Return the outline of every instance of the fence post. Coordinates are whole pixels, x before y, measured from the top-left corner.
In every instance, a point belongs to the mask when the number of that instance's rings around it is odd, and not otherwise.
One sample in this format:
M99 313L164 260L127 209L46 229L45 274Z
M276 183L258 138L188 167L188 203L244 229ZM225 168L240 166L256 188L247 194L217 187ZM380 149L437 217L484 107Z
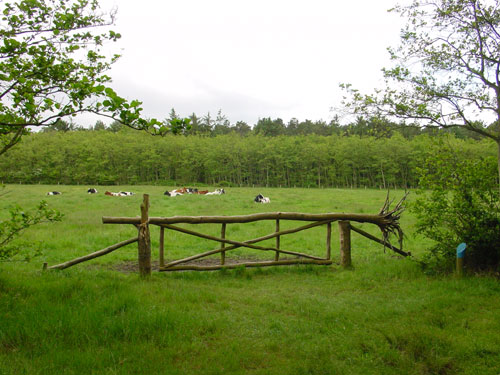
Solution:
M351 250L350 221L339 221L340 241L340 265L344 268L349 268L352 266L351 255Z
M226 227L226 223L222 223L221 232L221 238L224 239L225 239ZM224 265L225 263L225 251L222 251L221 254L221 265ZM225 248L225 244L223 241L221 244L221 248L223 249Z
M144 193L143 198L143 202L141 205L141 223L139 227L138 242L138 252L139 272L142 277L151 276L151 245L149 227L148 221L149 221L148 213L149 207L149 195Z
M327 225L327 229L326 248L326 259L330 260L331 258L331 222L328 222Z
M277 236L276 239L276 248L279 249L280 249L280 236ZM278 218L276 221L276 232L279 232L280 230L280 222ZM280 254L277 250L275 253L275 261L279 261L279 256Z
M160 267L163 267L164 265L164 232L165 228L164 227L160 227L160 231L159 248L159 257Z

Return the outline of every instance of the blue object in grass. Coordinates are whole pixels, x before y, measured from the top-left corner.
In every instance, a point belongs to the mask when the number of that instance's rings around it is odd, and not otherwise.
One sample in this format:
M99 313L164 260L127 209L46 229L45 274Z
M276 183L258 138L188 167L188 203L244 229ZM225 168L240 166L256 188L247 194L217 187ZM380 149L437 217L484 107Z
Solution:
M460 243L457 247L457 258L463 258L465 254L465 250L467 245L465 244L467 243Z

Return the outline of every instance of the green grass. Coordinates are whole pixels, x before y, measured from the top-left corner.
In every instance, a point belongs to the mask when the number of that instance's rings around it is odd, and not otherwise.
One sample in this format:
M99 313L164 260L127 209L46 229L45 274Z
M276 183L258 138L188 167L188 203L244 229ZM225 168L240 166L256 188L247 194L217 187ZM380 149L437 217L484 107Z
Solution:
M28 208L44 198L66 215L63 222L32 228L26 232L24 242L41 242L45 254L30 263L0 263L0 374L482 374L498 375L500 371L500 283L492 277L430 277L422 273L416 261L393 256L382 247L353 233L352 250L354 270L343 270L337 266L300 266L204 272L154 273L149 280L141 280L137 274L111 271L109 265L136 260L137 246L131 245L103 257L63 271L41 272L42 261L54 264L100 249L137 234L134 227L101 224L101 216L137 216L143 192L151 195L151 216L234 214L273 211L377 213L385 198L385 192L376 190L228 189L225 196L202 197L198 196L163 197L164 188L144 186L119 188L138 192L134 197L107 197L101 194L108 187L101 187L98 195L88 196L84 186L19 186L7 186L8 193L0 197L0 215L5 213L5 207L14 202ZM326 230L318 228L282 238L282 248L324 255ZM171 259L214 248L214 243L167 231L167 257ZM228 225L227 237L242 240L273 232L274 222ZM414 218L407 211L403 216L403 228L407 234L406 249L420 257L428 243L414 235ZM270 205L257 205L251 201L258 191L271 198ZM332 254L338 258L338 231L333 224ZM214 225L194 227L207 233L217 235L221 227ZM152 227L153 257L157 256L158 230ZM46 197L43 193L54 189L64 191L62 196ZM365 224L362 228L376 235L377 229ZM404 193L394 192L397 199ZM242 249L238 256L247 256Z

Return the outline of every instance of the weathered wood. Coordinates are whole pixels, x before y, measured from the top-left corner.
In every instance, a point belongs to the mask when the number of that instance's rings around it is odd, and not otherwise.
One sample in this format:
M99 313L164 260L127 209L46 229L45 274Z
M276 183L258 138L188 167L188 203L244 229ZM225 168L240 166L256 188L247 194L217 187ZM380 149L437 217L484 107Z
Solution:
M241 247L247 247L245 242L240 245L235 245L223 248L216 249L201 253L185 258L169 262L164 266L165 268L177 265L178 264L184 263L201 258L219 253L225 251L232 250ZM282 249L270 248L254 247L257 249L267 251L277 251L288 255L292 255L309 259L316 260L324 260L326 259L307 254L298 252L284 250Z
M164 234L165 228L161 227L160 228L159 249L159 259L160 267L164 266Z
M85 261L86 261L105 255L122 247L135 242L139 239L135 237L130 239L113 245L103 249L81 257L56 265L47 268L50 269L64 269Z
M151 276L151 244L149 226L148 224L149 196L148 194L143 194L143 202L141 205L141 219L139 228L138 239L138 254L139 272L142 277Z
M280 222L278 218L276 221L276 231L277 233L280 232ZM280 236L276 236L276 248L279 249L280 249ZM280 253L277 251L275 254L275 261L279 261L279 257Z
M202 238L213 240L219 242L225 242L234 245L228 247L212 250L189 257L171 262L164 266L167 267L215 254L224 251L232 250L241 247L248 247L253 249L269 251L270 250L278 251L286 254L299 256L312 259L323 260L323 258L313 256L306 254L278 249L270 247L266 248L258 246L252 245L254 243L259 242L276 237L278 235L294 233L320 225L326 224L329 221L322 221L313 223L300 227L274 233L254 239L242 242L219 238L204 234L167 224L162 224L163 227Z
M222 223L221 232L221 239L225 239L226 227L226 223ZM221 265L224 265L225 263L225 257L226 253L223 249L223 251L221 251ZM224 249L225 247L225 242L222 242L221 244L221 248Z
M190 265L185 265L166 267L160 268L159 271L177 271L190 270L205 271L218 270L224 268L228 269L232 269L244 266L245 267L258 267L275 266L286 265L303 264L328 265L332 264L332 260L317 260L295 259L291 259L289 260L272 261L252 262L235 264L219 265L208 266Z
M331 234L332 230L331 226L331 222L327 223L327 228L326 247L326 259L331 259Z
M388 243L366 232L359 228L355 227L351 225L350 228L357 233L362 235L367 238L379 243L383 245L397 253L404 256L411 256L411 252L406 252L396 247L395 247Z
M351 255L351 248L350 225L350 221L339 221L340 241L340 265L344 268L348 268L352 266Z
M193 224L216 223L244 223L265 220L285 220L308 221L330 221L347 220L359 222L366 222L378 225L388 225L392 221L383 214L362 214L334 213L314 214L290 212L276 212L274 213L259 213L247 215L225 216L184 216L162 217L149 217L149 224L159 225L164 224L186 223ZM104 216L101 221L105 224L140 224L140 217L110 217Z

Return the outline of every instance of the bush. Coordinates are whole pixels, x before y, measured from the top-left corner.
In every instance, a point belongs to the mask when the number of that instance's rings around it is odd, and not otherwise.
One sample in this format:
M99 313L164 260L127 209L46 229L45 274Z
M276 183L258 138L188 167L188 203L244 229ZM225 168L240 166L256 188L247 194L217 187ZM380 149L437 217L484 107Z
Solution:
M468 160L446 147L440 147L439 151L427 159L419 171L420 177L420 186L419 197L412 208L418 217L417 228L418 232L434 240L435 244L424 259L424 264L428 266L436 266L440 269L451 270L456 258L456 248L459 243L465 242L467 247L464 263L467 268L473 270L493 270L498 269L500 261L500 223L499 186L497 178L497 163L495 158L486 158L478 160Z
M59 212L55 210L49 209L46 202L42 201L33 212L24 211L21 207L17 205L10 209L10 218L6 220L0 221L0 261L5 261L11 259L15 256L20 253L23 246L15 245L13 241L15 239L20 235L22 231L32 226L42 222L50 222L61 221L63 215ZM39 250L35 249L32 253L26 252L24 258L28 261L33 254L39 253Z

